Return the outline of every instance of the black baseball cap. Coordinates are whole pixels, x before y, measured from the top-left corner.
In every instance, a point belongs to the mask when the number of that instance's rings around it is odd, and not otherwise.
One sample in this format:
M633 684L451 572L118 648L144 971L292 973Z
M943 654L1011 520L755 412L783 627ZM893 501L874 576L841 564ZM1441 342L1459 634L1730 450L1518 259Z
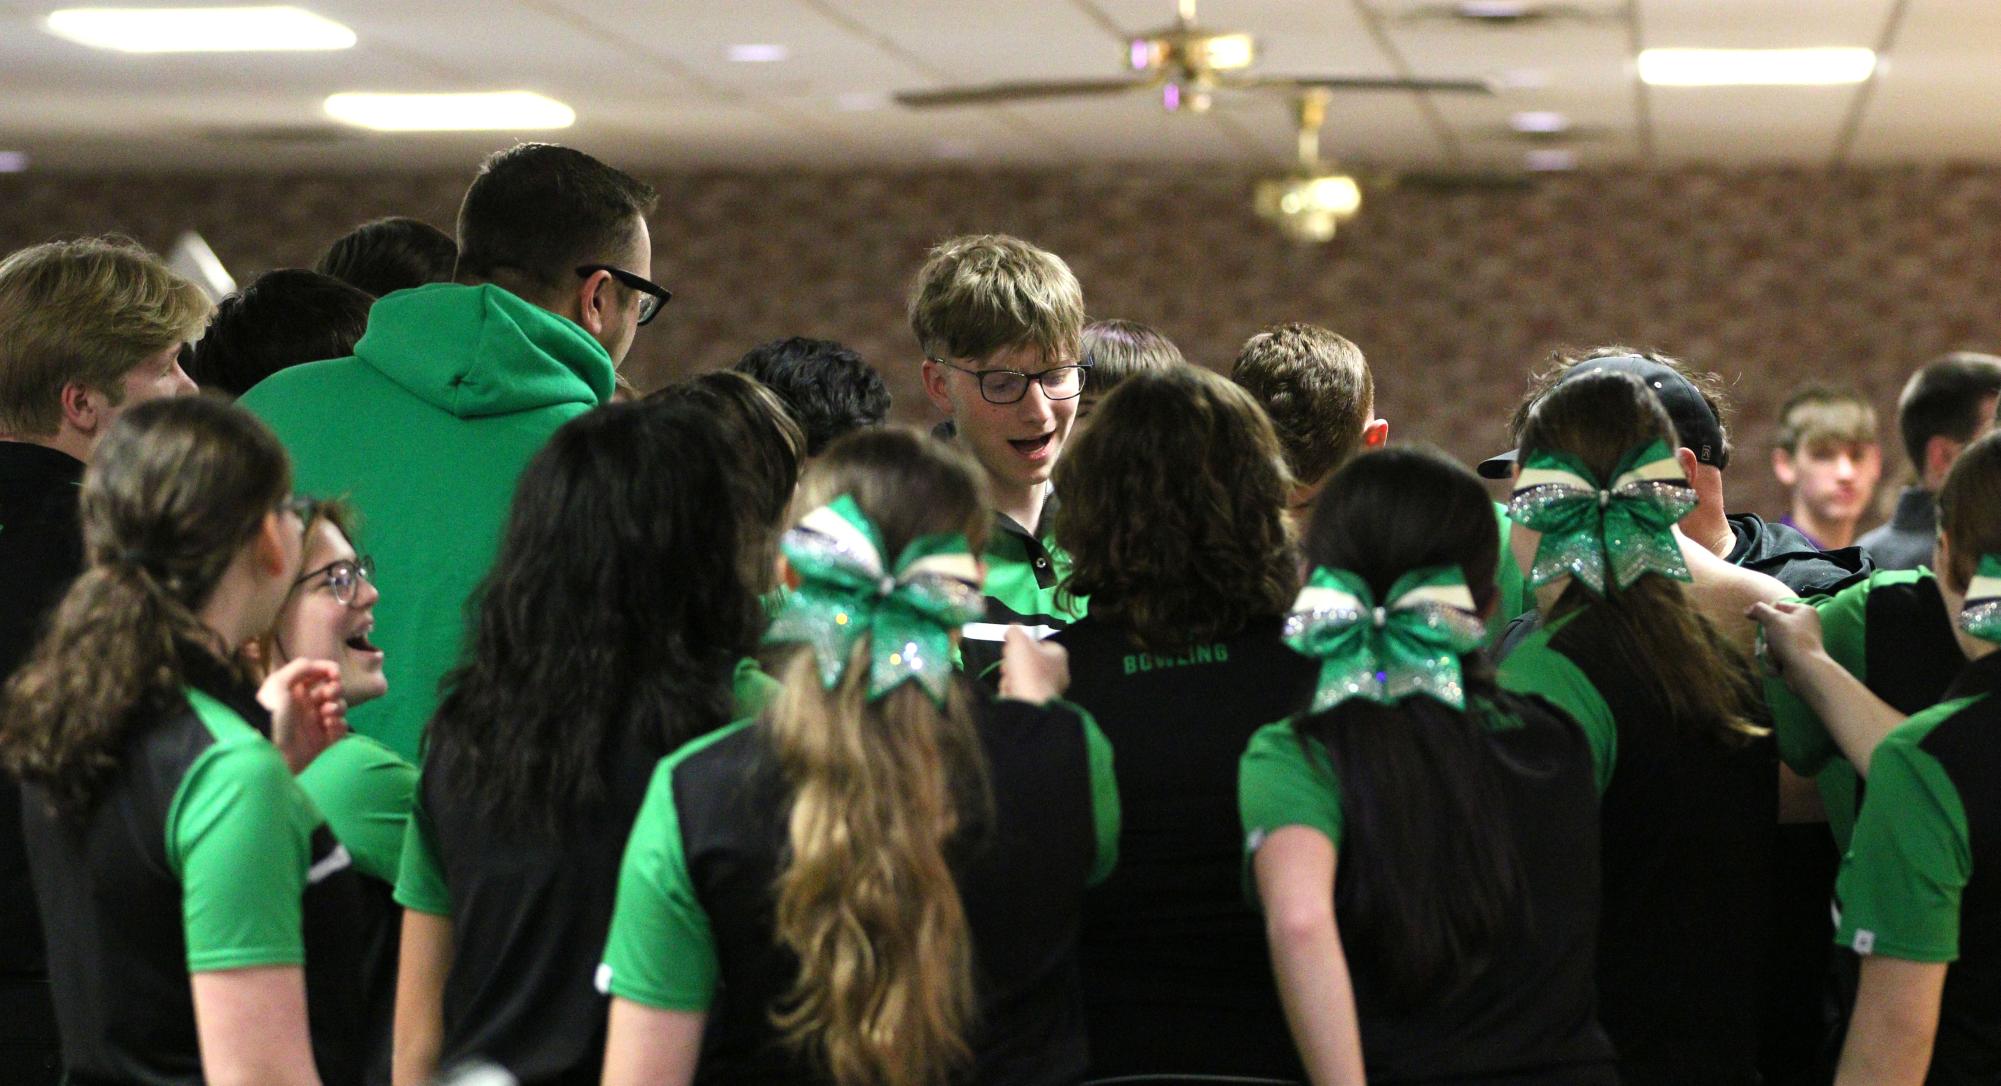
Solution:
M1574 365L1556 381L1554 387L1587 373L1607 371L1629 373L1641 379L1653 390L1673 422L1678 446L1692 450L1698 462L1722 469L1727 467L1727 450L1720 422L1699 390L1684 376L1671 367L1638 355L1616 355L1585 360ZM1482 461L1476 469L1483 478L1508 479L1519 451L1512 449Z

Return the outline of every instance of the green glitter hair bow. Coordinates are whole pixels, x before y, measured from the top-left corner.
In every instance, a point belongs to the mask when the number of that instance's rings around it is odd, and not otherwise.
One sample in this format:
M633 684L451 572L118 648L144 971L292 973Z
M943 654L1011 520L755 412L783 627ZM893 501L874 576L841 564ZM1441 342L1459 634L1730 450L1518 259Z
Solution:
M913 678L941 707L954 669L950 632L984 614L979 568L966 538L959 533L925 535L910 543L891 566L886 564L881 534L849 495L843 495L806 516L781 539L781 549L800 579L763 638L768 643L802 643L812 647L825 687L833 689L845 674L855 643L864 633L872 636L867 698L873 702Z
M1696 506L1697 500L1667 443L1657 439L1626 454L1605 486L1578 459L1562 452L1536 451L1525 460L1507 510L1510 519L1542 534L1526 587L1533 589L1569 574L1601 596L1607 591L1607 567L1617 588L1624 589L1645 574L1656 573L1681 581L1692 580L1672 526Z
M1975 638L1991 642L2001 642L2001 555L1983 554L1980 559L1974 576L1968 586L1963 607L1959 612L1958 621L1960 628Z
M1318 713L1354 697L1389 705L1422 693L1458 710L1464 706L1460 656L1479 646L1485 633L1461 571L1455 567L1432 567L1408 572L1393 585L1386 601L1377 604L1365 580L1349 571L1316 567L1285 620L1284 639L1293 650L1323 662L1311 710Z

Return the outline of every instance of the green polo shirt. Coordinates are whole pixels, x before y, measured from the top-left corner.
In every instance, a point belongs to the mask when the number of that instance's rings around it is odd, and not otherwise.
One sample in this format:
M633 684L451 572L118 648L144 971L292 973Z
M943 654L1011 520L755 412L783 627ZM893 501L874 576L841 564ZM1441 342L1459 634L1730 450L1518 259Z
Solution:
M1503 662L1495 678L1499 686L1512 692L1543 697L1576 721L1584 733L1593 755L1595 784L1601 796L1611 784L1618 753L1617 723L1602 692L1573 660L1550 643L1582 611L1576 611L1536 628Z
M964 625L960 647L963 669L968 675L993 680L1008 625L1023 625L1037 638L1050 635L1085 615L1085 601L1079 599L1066 606L1057 599L1057 588L1070 569L1070 557L1055 544L1052 533L1058 501L1052 492L1045 499L1038 532L1031 532L1003 513L995 512L982 558L987 570L983 587L986 611L981 620Z

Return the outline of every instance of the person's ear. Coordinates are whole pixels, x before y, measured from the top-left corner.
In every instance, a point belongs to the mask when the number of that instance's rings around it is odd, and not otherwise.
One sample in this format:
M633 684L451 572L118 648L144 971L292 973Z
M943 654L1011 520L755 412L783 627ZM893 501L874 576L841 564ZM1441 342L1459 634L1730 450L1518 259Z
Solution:
M71 428L88 435L96 433L101 415L99 408L100 395L80 382L71 381L64 384L58 394L64 420Z
M1387 444L1389 432L1389 424L1386 419L1376 418L1366 425L1363 431L1363 447L1370 449L1378 449L1383 447Z
M1797 484L1798 476L1790 452L1784 449L1774 449L1772 455L1772 468L1774 475L1782 485L1789 488Z
M1966 444L1945 435L1934 435L1926 442L1925 451L1924 479L1919 482L1934 479L1942 481L1964 448Z
M797 590L802 582L802 578L786 557L782 554L777 557L777 571L779 583L789 590Z
M947 416L952 416L956 413L946 387L946 381L950 373L946 367L927 358L922 364L921 375L926 396L939 411Z
M272 511L264 516L257 534L252 541L252 556L255 570L265 577L275 578L293 575L288 568L288 555L284 534L290 530L282 512Z
M575 296L578 311L577 322L594 337L601 337L615 318L614 300L617 293L606 288L613 278L608 272L596 271L583 278Z
M1696 469L1700 463L1694 451L1686 447L1678 447L1675 451L1676 461L1684 477L1692 483L1696 476Z

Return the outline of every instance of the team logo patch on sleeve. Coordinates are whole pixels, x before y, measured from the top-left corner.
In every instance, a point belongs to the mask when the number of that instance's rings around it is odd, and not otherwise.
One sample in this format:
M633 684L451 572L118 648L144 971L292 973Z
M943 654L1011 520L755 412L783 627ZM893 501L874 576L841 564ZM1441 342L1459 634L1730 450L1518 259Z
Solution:
M1872 953L1876 936L1874 932L1866 929L1858 929L1852 938L1851 945L1852 949L1859 954L1868 954Z

